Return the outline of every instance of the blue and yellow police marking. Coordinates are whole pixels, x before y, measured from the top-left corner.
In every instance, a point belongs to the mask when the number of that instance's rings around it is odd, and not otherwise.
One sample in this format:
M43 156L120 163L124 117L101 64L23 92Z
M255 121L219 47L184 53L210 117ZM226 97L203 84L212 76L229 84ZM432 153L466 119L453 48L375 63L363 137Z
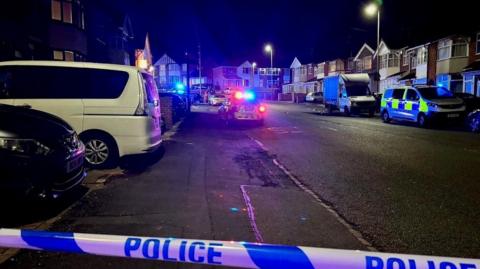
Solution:
M301 269L305 268L326 269L330 268L341 269L359 268L366 269L480 269L480 259L451 258L415 255L393 254L373 252L331 249L295 246L288 246L254 243L166 238L73 233L51 232L27 230L7 229L0 229L0 247L30 249L49 251L56 251L97 255L156 260L172 262L204 264L211 266L230 266L242 268Z

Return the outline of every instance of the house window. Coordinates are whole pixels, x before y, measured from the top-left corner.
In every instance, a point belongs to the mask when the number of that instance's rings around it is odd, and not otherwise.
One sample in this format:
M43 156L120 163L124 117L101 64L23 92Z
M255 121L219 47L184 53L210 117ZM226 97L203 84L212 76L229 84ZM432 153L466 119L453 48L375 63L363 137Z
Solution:
M402 57L402 65L405 66L409 65L409 55L410 57L409 53L404 53Z
M249 74L249 68L245 68L244 66L243 70L243 74Z
M452 47L452 57L463 57L468 56L468 44L466 41L462 40L455 42Z
M55 50L53 52L53 58L54 60L58 60L63 61L64 59L63 51Z
M63 1L62 6L63 22L68 23L73 23L72 16L72 3L70 2L64 2Z
M444 40L439 42L438 47L438 60L443 60L454 57L463 57L468 56L468 44L466 40L462 39L459 39L454 41L450 40Z
M363 70L368 70L372 69L372 56L367 56L363 58Z
M64 60L67 61L74 61L74 53L71 51L65 51L64 54Z
M80 61L84 61L84 59L85 59L83 55L76 53L75 53L72 51L53 50L53 58L54 60L63 61L76 61L76 60Z
M477 33L476 40L476 54L480 54L480 33Z
M51 3L51 10L52 16L51 16L53 20L57 20L61 21L62 19L61 2L58 0L52 0Z
M66 23L70 24L74 24L81 29L85 29L85 25L84 10L79 0L75 0L73 3L72 0L51 0L51 16L52 20L60 21Z
M334 62L330 62L329 67L329 72L335 72L336 70L336 63Z
M422 47L422 48L418 50L417 55L417 65L421 65L426 63L427 61L427 51L425 47Z

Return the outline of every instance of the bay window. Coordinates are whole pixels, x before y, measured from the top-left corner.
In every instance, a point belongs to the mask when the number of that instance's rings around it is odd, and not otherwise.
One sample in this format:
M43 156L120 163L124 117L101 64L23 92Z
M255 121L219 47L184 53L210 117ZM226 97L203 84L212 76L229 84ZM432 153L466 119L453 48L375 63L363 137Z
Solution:
M468 44L467 40L463 39L457 39L455 40L449 39L445 40L443 40L438 43L438 60L443 60L455 57L464 57L468 56Z

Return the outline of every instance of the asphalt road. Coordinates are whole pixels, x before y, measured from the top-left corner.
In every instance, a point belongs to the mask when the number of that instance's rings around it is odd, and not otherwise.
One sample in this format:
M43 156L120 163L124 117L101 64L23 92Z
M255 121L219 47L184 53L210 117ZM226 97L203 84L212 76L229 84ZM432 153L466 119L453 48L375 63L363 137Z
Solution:
M214 107L200 106L184 121L175 135L164 143L164 151L148 156L136 156L128 159L119 171L104 180L100 187L87 186L91 191L79 191L72 197L82 196L77 203L67 198L70 208L54 206L55 210L34 214L36 221L63 212L47 228L51 230L95 233L265 242L270 243L351 249L377 249L382 251L480 258L480 175L480 137L466 132L442 129L419 129L412 126L396 124L384 124L377 118L326 116L315 113L312 106L287 104L269 104L265 126L246 125L224 126L217 119ZM204 268L199 266L124 259L31 251L26 250L20 252L1 265L2 268L125 268ZM31 210L28 206L2 222L4 226L17 227L28 223ZM253 209L254 218L248 214L249 208Z

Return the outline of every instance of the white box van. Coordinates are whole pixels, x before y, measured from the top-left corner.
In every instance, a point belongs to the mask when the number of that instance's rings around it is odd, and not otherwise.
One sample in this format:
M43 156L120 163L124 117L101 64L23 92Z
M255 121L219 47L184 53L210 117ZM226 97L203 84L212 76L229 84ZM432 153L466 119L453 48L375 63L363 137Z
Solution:
M86 147L86 160L93 167L109 167L114 165L120 156L147 152L156 149L161 143L160 105L157 88L151 75L131 66L78 62L42 61L8 61L0 63L0 103L29 107L55 115L65 120L76 130Z

